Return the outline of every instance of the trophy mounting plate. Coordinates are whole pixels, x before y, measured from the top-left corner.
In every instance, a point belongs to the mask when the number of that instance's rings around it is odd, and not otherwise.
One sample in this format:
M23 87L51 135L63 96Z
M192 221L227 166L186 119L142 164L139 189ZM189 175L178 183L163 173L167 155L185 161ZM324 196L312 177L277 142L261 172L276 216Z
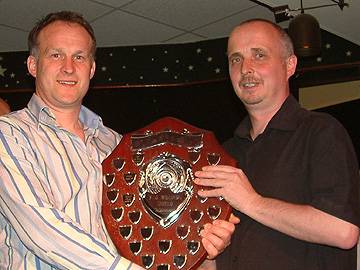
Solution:
M181 269L185 270L196 269L206 257L206 251L203 247L199 233L205 224L217 219L228 219L232 209L222 198L202 198L197 195L198 189L203 187L193 184L194 173L207 165L225 164L235 166L236 162L220 146L212 132L197 128L175 118L165 117L141 129L124 135L120 143L103 163L103 204L102 213L105 224L112 240L121 255L147 269L162 270Z

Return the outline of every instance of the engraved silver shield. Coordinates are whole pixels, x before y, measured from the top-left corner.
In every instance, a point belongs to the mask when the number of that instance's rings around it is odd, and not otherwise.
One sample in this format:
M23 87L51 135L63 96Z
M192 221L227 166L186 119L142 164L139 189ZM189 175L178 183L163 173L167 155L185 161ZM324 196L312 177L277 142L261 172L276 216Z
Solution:
M139 195L146 210L153 219L164 228L168 227L176 221L181 214L186 208L193 194L193 186L192 182L194 178L190 164L173 154L167 153L163 153L144 164L140 171L139 191Z

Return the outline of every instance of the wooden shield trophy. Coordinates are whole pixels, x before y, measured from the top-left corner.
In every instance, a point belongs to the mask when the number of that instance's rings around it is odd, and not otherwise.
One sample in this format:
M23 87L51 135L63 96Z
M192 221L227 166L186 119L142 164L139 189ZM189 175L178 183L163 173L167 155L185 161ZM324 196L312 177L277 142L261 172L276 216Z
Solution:
M216 219L228 219L232 208L221 198L203 198L197 195L197 190L203 187L193 184L194 172L206 165L226 164L235 166L236 162L223 150L211 132L197 128L174 118L167 117L159 120L137 131L124 135L120 143L113 152L103 163L103 207L102 212L105 224L112 240L121 255L142 266L146 269L163 270L178 269L196 269L206 257L206 252L201 243L201 238L199 234L204 224L209 223Z

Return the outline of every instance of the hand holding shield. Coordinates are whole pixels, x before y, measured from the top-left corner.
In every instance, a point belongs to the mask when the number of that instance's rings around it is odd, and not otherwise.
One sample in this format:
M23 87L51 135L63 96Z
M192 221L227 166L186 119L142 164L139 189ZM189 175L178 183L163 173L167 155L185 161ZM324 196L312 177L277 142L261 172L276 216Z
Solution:
M216 219L228 219L232 208L221 198L202 198L197 195L198 186L193 184L194 172L207 165L225 164L235 166L235 162L220 146L212 133L195 127L174 118L167 117L159 120L137 131L125 135L120 143L110 156L103 163L104 182L103 195L103 207L102 212L105 224L114 243L120 254L142 266L147 269L165 270L176 269L195 269L206 258L206 251L202 246L199 234L204 224L209 223Z

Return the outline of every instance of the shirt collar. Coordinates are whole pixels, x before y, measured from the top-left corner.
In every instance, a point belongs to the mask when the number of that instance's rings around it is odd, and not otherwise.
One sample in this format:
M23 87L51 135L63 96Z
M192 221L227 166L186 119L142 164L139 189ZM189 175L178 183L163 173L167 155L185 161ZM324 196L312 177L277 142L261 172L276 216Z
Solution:
M287 130L291 131L296 129L299 123L299 119L298 114L302 109L296 99L291 95L289 95L284 102L279 110L273 117L270 121L267 126L267 128L283 130Z
M291 95L289 95L284 102L281 107L278 111L273 117L268 124L264 132L269 129L288 130L290 131L296 129L299 123L300 118L297 116L299 111L300 110L304 110L300 106L296 99ZM240 124L235 131L236 135L242 138L250 138L251 121L248 115L247 115Z
M34 93L31 98L28 104L28 108L33 115L35 116L39 123L57 126L56 120L55 116L47 105L43 101L43 100ZM102 119L96 114L89 109L82 105L80 111L79 119L85 127L95 130L99 128L102 123Z

